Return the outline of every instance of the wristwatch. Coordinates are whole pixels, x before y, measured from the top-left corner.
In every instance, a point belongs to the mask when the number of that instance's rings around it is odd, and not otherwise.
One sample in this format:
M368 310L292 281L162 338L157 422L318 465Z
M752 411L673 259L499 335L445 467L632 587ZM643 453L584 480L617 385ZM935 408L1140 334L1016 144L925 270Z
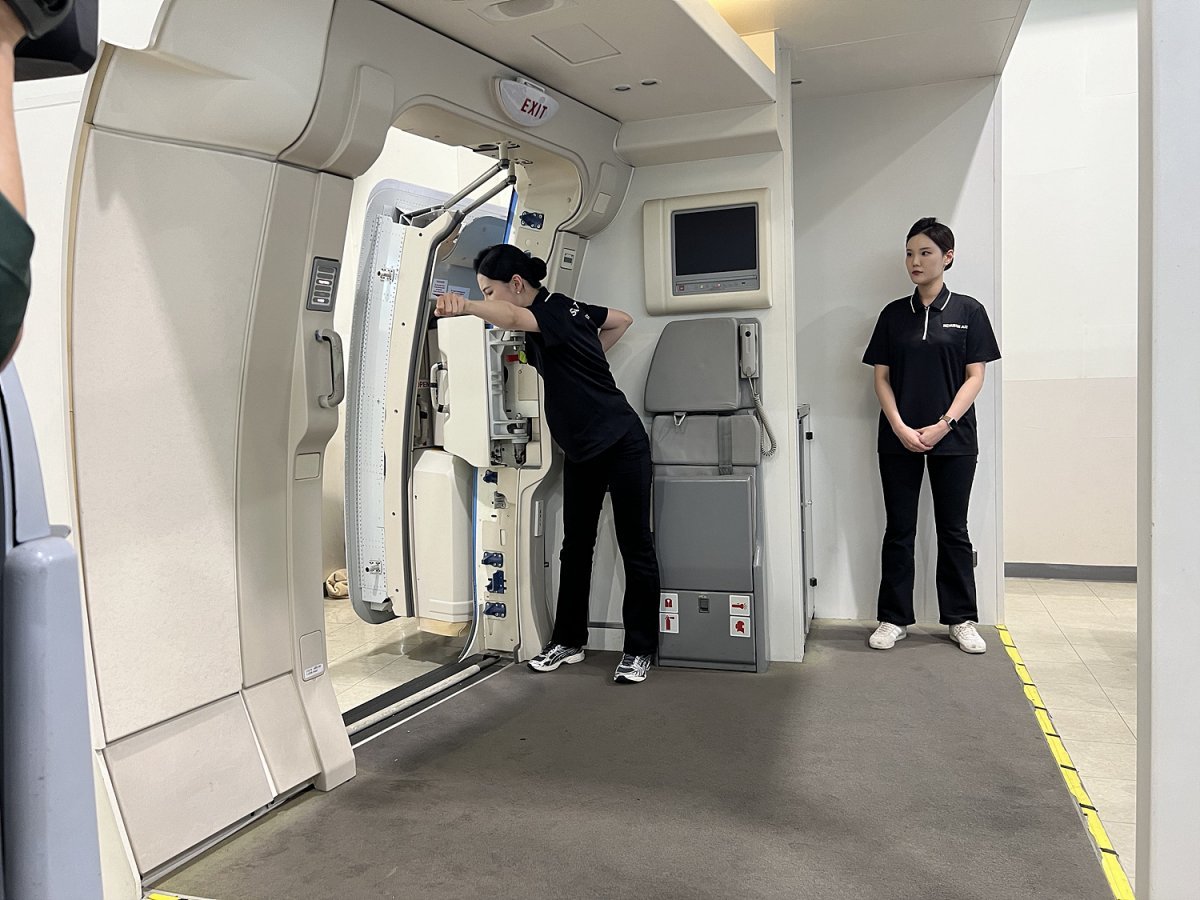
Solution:
M947 425L950 431L956 430L957 425L957 421L947 414L940 417L940 421L945 422Z

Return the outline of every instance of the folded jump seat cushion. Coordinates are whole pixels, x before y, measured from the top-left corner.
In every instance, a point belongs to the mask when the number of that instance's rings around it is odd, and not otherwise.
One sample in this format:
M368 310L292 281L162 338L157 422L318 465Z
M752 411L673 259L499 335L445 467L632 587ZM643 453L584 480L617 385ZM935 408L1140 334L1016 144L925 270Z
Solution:
M758 466L761 458L761 426L756 416L748 412L725 416L693 414L679 417L659 416L654 418L651 431L652 461L655 465Z

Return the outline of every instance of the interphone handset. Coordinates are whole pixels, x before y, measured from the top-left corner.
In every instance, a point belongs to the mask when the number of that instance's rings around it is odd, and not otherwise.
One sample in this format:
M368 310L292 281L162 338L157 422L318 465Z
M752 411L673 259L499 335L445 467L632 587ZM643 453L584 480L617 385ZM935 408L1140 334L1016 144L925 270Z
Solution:
M759 326L757 322L741 322L739 326L739 367L740 375L749 381L756 412L763 429L763 435L760 447L765 458L773 457L777 449L777 443L772 430L767 422L755 381L759 374L758 362L759 358L758 340L759 334Z
M741 323L739 327L739 363L741 376L745 378L754 378L758 376L758 327L756 323Z

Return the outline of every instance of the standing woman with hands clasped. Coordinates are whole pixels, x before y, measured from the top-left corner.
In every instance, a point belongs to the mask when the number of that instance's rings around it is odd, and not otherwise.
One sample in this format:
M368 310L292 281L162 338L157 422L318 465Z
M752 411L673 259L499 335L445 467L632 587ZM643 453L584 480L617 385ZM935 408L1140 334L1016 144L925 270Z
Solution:
M954 260L954 234L934 218L922 218L911 227L906 244L906 264L915 292L889 304L881 313L862 361L874 367L874 386L881 408L878 436L879 465L887 519L881 555L882 569L878 600L878 626L868 640L873 649L889 649L906 636L906 627L914 623L914 549L920 488L928 466L937 535L936 585L941 624L948 625L951 638L967 653L984 653L987 645L976 629L978 618L972 547L967 528L968 504L979 451L974 401L983 387L986 363L1001 357L985 308L976 299L947 289L943 276Z
M651 469L649 442L640 418L616 384L605 356L633 322L626 312L584 303L542 287L547 263L507 243L485 248L473 262L484 300L478 302L450 293L437 298L436 316L474 315L502 329L525 331L527 357L544 379L546 424L566 456L563 478L564 533L556 617L552 639L528 665L537 672L548 672L584 659L593 553L605 491L610 493L617 539L625 568L626 584L623 606L624 654L613 676L616 682L635 683L645 680L657 647L659 587L658 564L650 527Z

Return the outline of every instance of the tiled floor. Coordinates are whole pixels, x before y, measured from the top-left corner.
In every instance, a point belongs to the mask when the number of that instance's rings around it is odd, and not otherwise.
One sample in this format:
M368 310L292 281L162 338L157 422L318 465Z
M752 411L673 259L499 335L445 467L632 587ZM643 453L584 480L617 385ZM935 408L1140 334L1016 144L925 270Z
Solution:
M449 638L420 631L416 619L399 618L380 625L371 625L358 618L347 600L325 599L326 638L329 669L341 711L345 711L427 672L457 660L466 636Z
M1135 876L1136 680L1136 584L1006 579L1005 622L1067 748L1132 883Z

